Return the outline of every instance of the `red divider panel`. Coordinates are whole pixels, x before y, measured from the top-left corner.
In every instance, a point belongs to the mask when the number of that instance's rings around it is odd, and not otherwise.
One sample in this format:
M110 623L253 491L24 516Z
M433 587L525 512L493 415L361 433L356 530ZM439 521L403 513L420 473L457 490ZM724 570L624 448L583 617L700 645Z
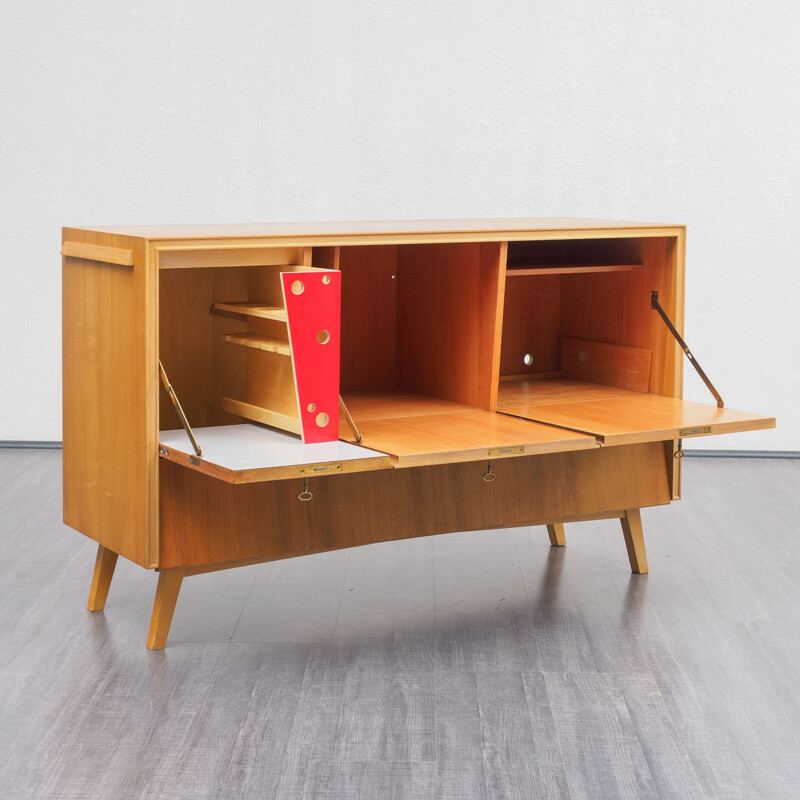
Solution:
M339 271L318 271L281 273L283 291L303 439L305 443L336 441L339 437L340 316L341 300L341 276Z

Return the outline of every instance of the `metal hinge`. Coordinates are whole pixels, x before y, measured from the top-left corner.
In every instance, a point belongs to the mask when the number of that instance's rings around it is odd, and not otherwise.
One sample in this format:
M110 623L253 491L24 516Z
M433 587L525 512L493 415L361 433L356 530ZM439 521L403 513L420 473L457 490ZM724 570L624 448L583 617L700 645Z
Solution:
M688 346L660 304L657 291L651 291L651 309L657 311L667 327L680 346L687 358L693 366L704 383L714 397L719 408L724 408L724 403L720 395L690 350Z

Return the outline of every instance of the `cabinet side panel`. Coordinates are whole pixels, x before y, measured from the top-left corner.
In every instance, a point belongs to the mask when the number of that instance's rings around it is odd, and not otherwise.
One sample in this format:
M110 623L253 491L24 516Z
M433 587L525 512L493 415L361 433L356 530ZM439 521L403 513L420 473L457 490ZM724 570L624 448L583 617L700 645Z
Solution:
M652 392L671 397L681 398L683 391L683 377L684 355L677 343L661 320L654 314L657 329L654 356ZM684 331L685 248L686 242L685 233L665 240L665 270L663 283L659 291L659 299L666 312L682 335ZM668 470L672 499L681 499L681 460L673 457L678 448L678 441L674 440L669 449Z
M63 257L63 470L65 523L115 552L143 566L154 566L151 542L155 537L155 461L157 457L156 427L155 360L150 356L155 346L155 336L150 324L156 297L149 297L154 287L148 276L146 244L137 240L72 230L65 232L65 239L89 241L102 245L131 247L134 251L133 267L69 257Z

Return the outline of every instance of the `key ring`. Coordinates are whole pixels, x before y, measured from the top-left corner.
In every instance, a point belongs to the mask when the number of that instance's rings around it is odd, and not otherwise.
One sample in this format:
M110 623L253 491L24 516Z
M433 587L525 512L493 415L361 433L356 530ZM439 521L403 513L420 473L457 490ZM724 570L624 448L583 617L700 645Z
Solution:
M303 491L298 494L298 499L303 502L309 501L313 498L313 494L308 490L309 479L305 477L304 482L304 487Z

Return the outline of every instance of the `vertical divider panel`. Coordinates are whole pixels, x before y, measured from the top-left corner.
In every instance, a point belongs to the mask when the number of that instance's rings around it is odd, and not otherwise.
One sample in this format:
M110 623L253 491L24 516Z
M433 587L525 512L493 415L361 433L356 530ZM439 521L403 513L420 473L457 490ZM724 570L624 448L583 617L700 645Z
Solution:
M505 277L508 246L507 242L481 243L479 253L479 322L481 333L478 356L478 406L487 410L496 411L499 379L504 305L505 297Z
M481 243L449 243L400 246L398 252L398 339L397 388L477 407L483 402L481 367L485 368L485 361L480 356L484 334L481 311Z
M303 439L305 443L336 441L339 437L340 310L341 304L341 274L337 271L316 271L312 272L281 274L295 382Z

